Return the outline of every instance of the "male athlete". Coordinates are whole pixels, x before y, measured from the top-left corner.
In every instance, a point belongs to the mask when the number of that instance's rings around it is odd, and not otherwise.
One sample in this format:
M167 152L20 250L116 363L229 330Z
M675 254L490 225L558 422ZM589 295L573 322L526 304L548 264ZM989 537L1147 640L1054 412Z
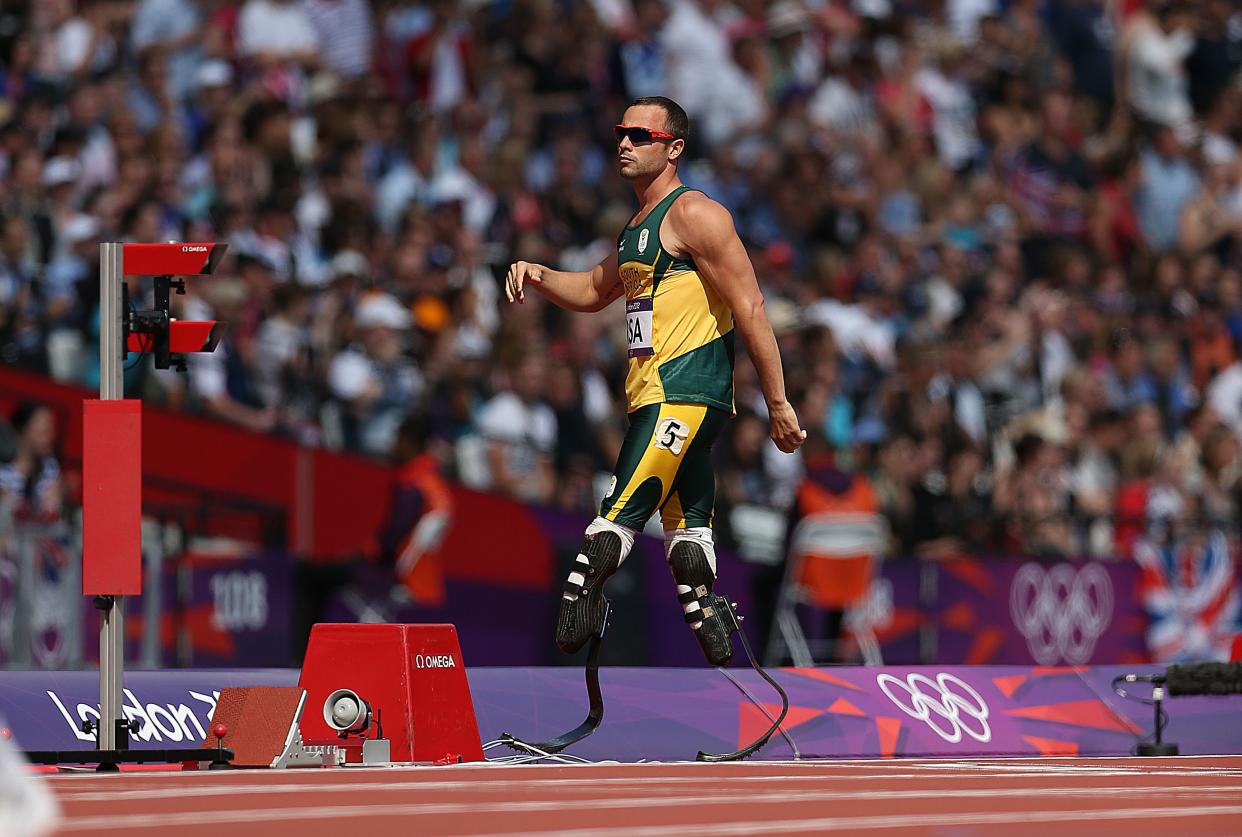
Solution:
M620 174L633 185L640 207L619 237L616 263L609 257L589 272L564 272L521 261L509 268L505 290L509 302L523 302L526 288L534 288L555 304L573 311L598 311L625 295L629 367L625 385L630 424L616 464L613 482L596 519L586 528L584 545L565 584L556 631L557 645L572 654L603 628L605 604L601 589L625 558L652 512L660 510L665 534L666 554L686 616L710 664L725 665L732 656L730 633L719 610L711 606L716 561L711 530L715 491L710 459L711 446L734 409L733 380L735 325L756 367L769 412L771 437L784 453L798 449L806 435L786 398L780 357L752 266L725 207L680 183L677 167L689 134L689 120L681 106L663 96L635 99L615 129Z

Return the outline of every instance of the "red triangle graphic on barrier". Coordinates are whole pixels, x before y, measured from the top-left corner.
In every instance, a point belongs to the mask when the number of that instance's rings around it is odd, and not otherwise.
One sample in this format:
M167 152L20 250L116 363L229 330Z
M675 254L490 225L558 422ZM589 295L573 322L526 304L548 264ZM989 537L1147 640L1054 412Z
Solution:
M947 572L955 576L981 593L991 593L994 583L992 577L985 568L983 562L970 559L956 559L942 562L940 566Z
M1076 756L1080 753L1078 744L1074 742L1023 735L1022 739L1035 748L1041 756Z
M783 671L828 683L857 691L861 691L861 687L842 679L834 676L820 668L791 668L782 668Z
M1007 714L1012 716L1053 722L1076 726L1132 733L1138 733L1143 731L1111 710L1098 700L1093 699L1082 701L1007 710Z
M751 703L743 703L739 707L738 746L745 746L767 731L782 709L780 704L762 704L762 709L771 715L771 719L757 706ZM782 724L782 728L788 731L811 719L824 714L822 710L804 707L791 706Z
M880 748L882 757L890 758L894 756L900 731L901 723L900 719L892 717L877 717L875 721L879 737Z
M863 717L868 717L866 713L845 699L839 697L826 711L830 713Z
M991 662L994 656L1003 643L1003 635L1000 629L994 626L986 626L979 628L967 653L965 662L969 665L980 665Z
M945 627L962 631L967 631L974 627L976 619L974 611L969 602L963 601L955 604L946 610L941 617L941 624Z
M1005 677L993 677L993 682L1000 691L1008 698L1012 697L1014 693L1027 679L1027 675L1014 675Z
M886 627L876 630L877 639L882 643L898 638L915 631L922 625L924 620L922 615L916 611L897 609L892 615L890 622Z

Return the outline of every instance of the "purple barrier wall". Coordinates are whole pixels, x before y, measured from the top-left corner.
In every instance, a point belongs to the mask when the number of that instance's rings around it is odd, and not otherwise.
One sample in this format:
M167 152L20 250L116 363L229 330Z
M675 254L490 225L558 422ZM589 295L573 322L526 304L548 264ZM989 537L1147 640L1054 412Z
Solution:
M964 559L934 564L895 560L885 565L880 583L888 607L878 633L886 663L1062 665L1133 663L1148 660L1143 636L1146 622L1136 591L1138 572L1133 563L1043 562L1019 559ZM164 606L160 661L164 665L241 667L287 665L296 660L292 646L293 561L286 553L270 552L247 556L200 557L168 568L161 581ZM389 569L374 564L358 567L351 585L331 598L321 621L449 622L457 626L465 655L477 665L499 666L579 664L556 651L552 638L559 583L577 551L581 535L576 516L548 512L539 522L556 555L557 570L546 588L515 586L449 577L445 606L433 608L394 603L388 596L393 586ZM682 620L659 539L641 537L625 566L609 585L615 613L604 660L608 665L699 666L702 653ZM752 566L723 551L720 556L720 589L740 603L742 614L753 614L750 586ZM38 631L30 658L37 666L66 667L67 660L41 648L64 649L64 627L58 622ZM141 660L144 597L127 597L128 660ZM98 620L88 600L75 598L84 610L81 646L86 660L96 659ZM0 637L6 612L11 622L8 576L0 565Z
M122 706L127 718L141 720L141 730L130 739L133 747L161 748L195 746L203 741L220 689L231 686L270 685L296 685L299 671L291 669L257 669L238 671L181 669L165 671L131 671L126 674ZM30 672L8 671L0 673L0 711L19 745L28 750L79 749L93 747L94 738L80 731L82 720L98 721L98 674L94 672Z
M792 699L785 729L803 758L1014 756L1019 755L1126 755L1151 729L1151 707L1113 694L1109 681L1120 672L1157 672L1161 667L1049 668L984 666L782 669L776 675ZM594 760L691 760L699 749L727 751L753 739L767 724L763 711L776 711L773 692L751 670L729 670L737 685L715 669L607 668L601 674L607 712L599 732L572 748L575 755ZM483 742L507 732L536 741L565 731L585 717L586 699L580 668L471 668L468 673ZM217 690L228 685L289 685L297 682L296 670L271 669L235 672L196 670L132 672L126 677L125 713L145 720L134 746L161 747L198 742L208 725ZM96 716L97 675L87 672L0 672L0 710L20 745L28 749L89 748L90 740L77 731L82 719ZM1182 754L1225 754L1242 752L1242 697L1170 699L1166 704L1171 719L1165 739L1180 744ZM789 740L777 736L758 756L769 760L794 756Z
M1143 662L1148 659L1143 633L1146 622L1137 591L1138 569L1132 562L1058 561L1007 558L1001 559L960 559L934 565L931 594L924 596L926 617L931 623L936 638L932 660L941 665L1001 663L1049 666ZM885 661L914 661L886 654Z

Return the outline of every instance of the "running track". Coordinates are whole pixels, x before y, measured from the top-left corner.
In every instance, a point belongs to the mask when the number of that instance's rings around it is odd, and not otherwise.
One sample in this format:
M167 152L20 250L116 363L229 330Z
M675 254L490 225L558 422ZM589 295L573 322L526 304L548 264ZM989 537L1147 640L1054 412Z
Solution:
M386 837L390 835L558 835L615 837L681 835L697 837L839 833L967 835L1057 835L1242 835L1242 756L1150 759L1008 759L965 761L750 762L737 764L605 764L585 766L473 766L313 769L260 771L85 773L46 776L62 806L62 835L318 837Z

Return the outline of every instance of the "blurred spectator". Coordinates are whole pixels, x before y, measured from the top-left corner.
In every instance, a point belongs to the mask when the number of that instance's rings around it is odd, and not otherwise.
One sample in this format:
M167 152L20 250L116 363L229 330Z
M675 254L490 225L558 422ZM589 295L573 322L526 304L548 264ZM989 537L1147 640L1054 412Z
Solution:
M984 458L978 450L968 445L964 445L949 453L946 471L935 470L927 474L913 492L914 510L913 525L916 536L914 551L919 557L938 559L986 552L995 542L991 476L984 469Z
M1049 557L1069 557L1078 553L1078 544L1072 527L1070 481L1063 459L1063 453L1058 445L1030 432L1016 442L1014 466L998 475L993 501L994 507L1004 518L1011 549L1022 554Z
M1170 129L1187 129L1190 125L1192 112L1184 63L1194 46L1194 37L1190 30L1186 6L1177 0L1145 0L1142 9L1128 21L1128 50L1126 54L1129 101L1136 114L1142 119Z
M200 41L202 22L198 3L188 0L139 0L135 8L130 34L133 49L140 55L144 66L152 66L167 61L168 95L179 102L193 91L203 45ZM157 97L166 91L153 91Z
M261 68L277 67L282 65L312 67L318 64L318 55L321 45L320 35L315 29L308 9L296 0L244 0L237 22L238 51Z
M375 33L370 4L367 0L302 0L301 4L315 32L324 67L347 79L356 79L371 69Z
M441 475L441 452L428 422L420 418L406 419L397 431L393 454L398 470L388 515L379 537L380 558L393 566L396 579L412 602L434 608L445 602L444 571L439 549L452 522L453 505L449 487Z
M17 437L16 451L11 461L0 463L0 501L17 515L46 519L60 517L64 492L60 467L55 455L57 431L55 417L50 409L38 404L27 402L17 406L8 420Z
M353 324L358 334L358 342L342 350L332 359L328 375L328 382L332 392L345 405L342 418L343 436L346 445L381 456L391 450L398 428L423 388L422 376L404 352L412 321L410 312L388 293L365 296L358 304L353 317Z
M1183 143L1172 128L1156 128L1153 143L1140 153L1140 183L1135 195L1135 205L1139 228L1149 246L1160 251L1171 249L1177 242L1179 224L1183 209L1200 188L1199 176L1185 154Z
M473 69L472 64L473 42L469 28L459 21L457 4L451 0L432 0L429 4L431 19L426 29L409 41L405 49L405 64L410 74L414 98L437 112L449 111L458 105L473 88Z
M823 612L822 632L812 642L822 641L830 645L830 662L845 662L841 640L847 611L859 604L869 590L874 569L884 557L858 545L858 531L870 529L859 522L869 520L879 510L875 493L866 475L845 470L838 465L822 436L809 434L804 449L807 469L805 477L797 487L788 528L790 559L796 563L794 582L802 589L802 603ZM763 584L767 579L781 577L772 573L755 576L754 598L770 607L777 597ZM771 624L770 614L763 613L770 618L759 624ZM784 567L778 564L776 569L784 573Z
M487 461L491 487L503 493L529 501L545 503L552 499L554 488L553 457L557 448L558 427L556 414L546 401L548 371L546 361L533 353L523 358L509 371L510 383L483 406L478 414L478 430L487 444Z
M1051 91L1044 94L1041 101L1039 134L1033 141L1019 149L1009 167L1009 183L1017 209L1032 237L1043 246L1051 239L1081 235L1085 225L1084 191L1092 185L1093 180L1086 160L1070 143L1070 115L1072 100L1063 92Z
M778 592L785 572L786 508L777 503L780 494L777 475L771 472L763 454L767 444L768 422L750 411L742 411L726 431L726 445L718 447L719 470L722 475L717 487L716 542L736 550L743 559L754 564L751 589L756 629L755 643L760 649L766 645L764 634L771 624Z

